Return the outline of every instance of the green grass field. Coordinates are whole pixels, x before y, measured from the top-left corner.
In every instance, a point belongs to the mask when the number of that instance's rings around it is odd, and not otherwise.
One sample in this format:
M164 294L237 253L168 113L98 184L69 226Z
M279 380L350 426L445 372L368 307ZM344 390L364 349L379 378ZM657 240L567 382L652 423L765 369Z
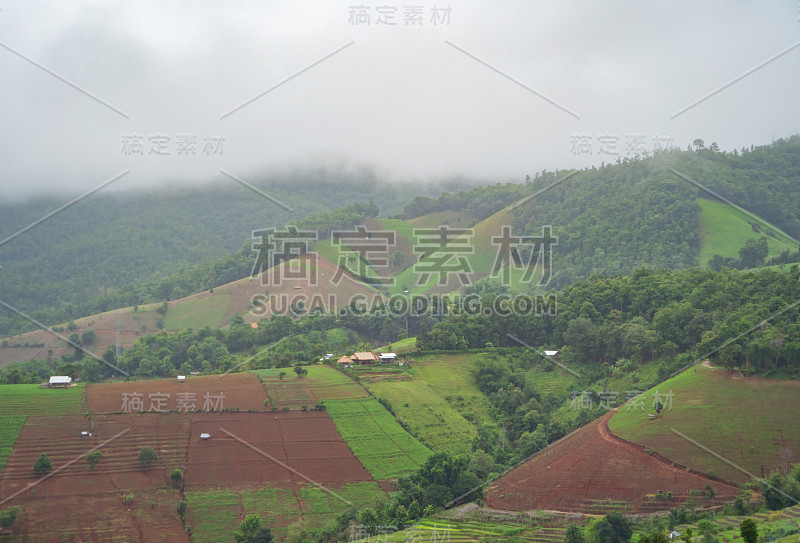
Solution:
M375 479L390 479L413 472L425 462L432 452L401 427L391 414L373 397L364 399L332 401L326 403L327 409L342 437L356 456Z
M800 381L770 380L755 377L735 378L725 370L695 366L643 394L641 405L626 405L611 417L609 426L616 435L649 448L674 461L706 473L712 469L717 476L736 482L745 482L751 480L744 470L760 477L767 476L775 469L800 460L796 451L800 450L800 427L797 423L797 414L800 410ZM659 418L650 420L647 415L652 412L656 394L666 407ZM722 460L702 447L738 466L741 470ZM693 444L676 432L698 443Z
M371 382L365 381L365 386L378 397L388 399L397 413L431 448L458 454L470 452L472 440L477 433L475 425L491 421L489 402L475 386L470 371L481 355L469 354L418 356L413 363L413 374L405 374L411 380L382 380Z
M701 229L700 236L701 241L700 264L706 266L711 258L716 254L726 257L738 257L739 251L744 245L748 239L757 239L764 236L768 239L769 249L768 259L787 249L794 251L798 249L797 245L783 232L763 219L748 215L744 212L732 206L718 202L700 198L696 200L700 208ZM759 234L753 230L750 223L758 223L762 230ZM774 237L766 235L767 231L773 232Z
M81 383L66 389L44 389L35 384L0 385L0 412L4 415L23 415L32 416L85 414L85 385Z
M0 415L0 476L11 454L18 437L27 418L27 415Z
M186 300L168 310L164 318L164 328L168 330L178 330L190 328L201 329L205 327L218 328L228 309L230 298L228 294L217 292L213 295Z
M288 407L292 409L301 408L304 404L308 409L321 401L364 398L368 396L367 391L359 384L346 375L333 368L323 365L312 365L304 367L308 372L307 376L301 378L290 368L276 368L252 370L260 378L270 400L271 404L279 408ZM285 373L283 379L280 378L280 373Z
M412 351L416 349L416 337L412 337L399 340L384 347L377 349L380 352L392 352L399 353L408 352Z
M331 489L335 496L315 486L304 484L295 489L270 486L255 490L242 491L222 490L187 490L185 494L188 503L187 524L192 530L192 540L196 543L217 543L221 541L233 541L232 532L237 529L242 519L240 515L255 514L261 516L262 526L269 527L276 540L285 540L293 524L306 531L330 527L335 521L336 515L341 514L350 507L349 502L359 507L371 506L377 498L386 494L373 482L346 483L343 487Z

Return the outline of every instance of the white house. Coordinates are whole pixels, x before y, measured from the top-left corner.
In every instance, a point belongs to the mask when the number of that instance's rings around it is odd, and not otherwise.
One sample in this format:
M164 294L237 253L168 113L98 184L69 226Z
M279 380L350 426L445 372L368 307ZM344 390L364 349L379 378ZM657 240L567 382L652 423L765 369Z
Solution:
M51 376L49 380L49 388L68 388L71 384L72 378L68 376Z
M381 362L384 363L393 363L396 361L397 355L398 354L392 353L381 353L379 356Z
M182 375L178 375L177 377L177 381L180 382L185 382L186 378L186 376Z

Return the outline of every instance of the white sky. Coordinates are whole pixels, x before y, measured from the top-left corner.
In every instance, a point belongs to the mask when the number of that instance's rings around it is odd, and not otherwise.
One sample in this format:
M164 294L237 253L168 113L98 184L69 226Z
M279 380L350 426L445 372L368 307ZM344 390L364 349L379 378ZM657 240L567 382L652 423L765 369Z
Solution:
M100 1L0 0L0 198L22 193L91 188L127 169L131 173L111 186L122 189L148 184L222 179L220 167L248 181L271 169L326 164L369 165L389 179L409 180L461 175L487 182L520 181L534 172L616 161L616 155L598 154L600 134L619 137L618 151L624 158L626 136L643 133L649 150L657 134L683 148L697 137L728 150L800 132L800 46L675 118L671 115L800 41L800 7L796 1L526 1L412 0L423 9L423 25L405 26L403 11L411 0L351 1ZM220 116L351 42L350 46L227 117ZM131 117L126 118L14 54L9 47ZM143 135L144 156L129 156L122 153L123 134ZM177 156L177 136L195 133L198 145L195 156ZM574 117L455 48L460 48L581 117ZM593 155L575 155L569 137L582 133L591 137ZM351 6L366 5L372 24L351 25L348 20ZM222 154L206 155L203 151L205 134L225 137ZM149 155L152 134L167 135L169 156ZM396 8L397 26L378 25L376 5ZM433 7L451 7L449 24L431 24Z

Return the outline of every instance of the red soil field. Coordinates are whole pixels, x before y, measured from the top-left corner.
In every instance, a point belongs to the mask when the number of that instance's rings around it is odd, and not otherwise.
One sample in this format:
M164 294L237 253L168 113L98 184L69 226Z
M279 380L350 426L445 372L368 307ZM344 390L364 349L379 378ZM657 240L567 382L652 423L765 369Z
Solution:
M138 414L110 416L102 415L95 417L93 437L81 437L81 431L89 429L87 419L81 416L53 417L32 417L23 428L0 480L0 496L5 498L40 479L33 471L33 465L41 453L48 454L55 470L120 433L125 432L99 449L104 455L94 470L89 470L86 460L82 458L38 484L28 493L40 498L69 495L90 496L105 492L133 491L166 485L170 470L184 467L189 437L189 415L155 414ZM138 454L142 447L155 448L160 460L145 472L138 464Z
M86 388L87 410L99 413L123 412L123 394L142 393L143 411L149 411L151 406L157 411L160 405L151 403L150 394L170 394L161 407L169 411L179 411L177 393L194 393L194 403L196 411L207 410L220 410L216 400L220 393L225 394L221 404L224 409L254 410L265 411L264 401L268 398L256 375L248 373L230 373L232 374L194 377L187 376L186 381L181 383L174 379L163 379L103 384L88 384ZM210 394L211 405L206 406L205 394ZM192 410L189 405L181 411Z
M241 488L262 486L266 483L306 482L310 479L322 484L373 480L339 435L332 420L325 412L282 411L267 413L199 413L191 417L190 441L185 482L187 487L206 486L210 485ZM201 440L200 433L211 433L211 439ZM269 458L250 448L256 448L269 456ZM294 472L277 462L288 465Z
M15 501L22 508L10 533L21 534L19 540L27 543L84 542L99 542L128 543L132 542L177 543L189 543L189 539L177 514L176 505L179 499L174 489L165 493L153 492L133 492L135 501L130 505L124 505L121 493L106 493L94 496L60 496L55 498L39 499L35 496Z
M100 415L95 418L92 437L81 437L81 431L90 430L86 417L78 416L52 417L31 417L23 428L0 481L0 502L25 489L2 507L21 505L22 509L11 532L25 535L21 541L31 542L70 541L188 541L175 509L179 498L175 490L166 488L170 470L184 466L189 434L189 415L154 414ZM44 480L33 472L33 464L42 452L50 457L55 473ZM138 452L145 446L153 447L159 456L158 462L145 471L138 465ZM92 471L82 455L121 433L99 449L104 454L100 462ZM134 494L134 503L127 507L122 501L122 495ZM74 460L67 468L58 469Z
M692 474L655 459L644 452L615 438L606 428L610 413L576 431L494 482L487 491L486 504L492 508L517 511L539 509L595 513L622 509L627 512L666 510L687 500L691 489L702 490L709 482L716 493L716 503L734 500L738 488ZM660 489L665 494L670 491L673 495L671 501L657 500L652 496ZM704 498L699 498L700 506L706 505Z

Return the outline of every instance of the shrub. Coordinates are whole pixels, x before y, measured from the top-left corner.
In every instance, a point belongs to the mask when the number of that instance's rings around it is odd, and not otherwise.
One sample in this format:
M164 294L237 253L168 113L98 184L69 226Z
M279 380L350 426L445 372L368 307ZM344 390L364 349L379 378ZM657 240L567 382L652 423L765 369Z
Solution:
M139 465L146 469L149 467L149 466L158 461L158 456L155 450L151 447L145 447L140 450L138 457Z
M36 461L33 467L35 473L40 474L44 474L52 471L52 462L46 454L42 453Z
M102 458L103 454L101 451L95 451L85 456L90 469L93 470L95 466L99 463Z

